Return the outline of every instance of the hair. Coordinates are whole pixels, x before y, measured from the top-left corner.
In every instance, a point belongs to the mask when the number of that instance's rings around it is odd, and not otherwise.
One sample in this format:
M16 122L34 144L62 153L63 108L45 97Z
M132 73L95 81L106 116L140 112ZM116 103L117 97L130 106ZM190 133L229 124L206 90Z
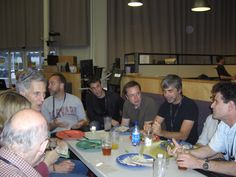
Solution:
M141 92L141 87L139 83L135 81L130 81L124 85L123 89L122 93L123 91L123 95L127 95L127 89L133 87L138 86L138 87Z
M66 87L66 83L67 83L66 79L63 74L57 72L57 73L52 74L50 77L50 78L54 76L55 76L59 77L59 81L64 84L64 89Z
M224 56L220 55L219 55L217 56L216 57L216 61L217 63L221 61L220 60L224 59Z
M221 93L223 102L226 103L230 102L228 101L233 101L236 106L236 83L226 82L220 82L216 84L215 84L212 89L212 94L215 95L218 93Z
M19 93L22 92L28 92L26 91L30 88L31 82L36 81L40 82L44 82L46 86L46 80L43 75L40 71L32 70L28 70L20 73L16 84L16 88Z
M178 75L172 74L168 74L170 75L165 76L161 83L161 85L162 89L166 89L170 87L171 86L172 86L178 90L178 92L181 88L182 90L182 80Z
M17 112L21 110L26 108L30 108L31 107L31 103L23 96L13 91L5 91L1 93L0 94L0 125L2 125L3 126L5 122Z
M94 76L90 78L88 82L88 84L89 88L91 84L98 82L101 84L101 81L99 77L95 76Z
M22 129L16 129L14 125L13 127L14 116L13 116L5 123L4 128L1 134L1 144L5 147L9 149L16 149L17 147L17 151L21 152L26 153L33 149L35 146L48 137L48 127L46 123L42 125L43 124L31 126L28 126ZM33 116L32 119L34 118Z

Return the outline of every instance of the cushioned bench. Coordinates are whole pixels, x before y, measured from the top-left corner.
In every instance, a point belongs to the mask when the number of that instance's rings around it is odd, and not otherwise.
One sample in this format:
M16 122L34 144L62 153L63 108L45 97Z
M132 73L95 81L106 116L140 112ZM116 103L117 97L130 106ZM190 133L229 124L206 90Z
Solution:
M211 114L210 104L211 104L210 102L198 100L194 100L198 107L199 112L198 123L198 134L200 135L202 131L203 127L203 125L208 115ZM158 110L159 110L160 105L164 102L164 98L163 95L159 94L149 93L141 93L148 96L149 96L154 99L155 102Z

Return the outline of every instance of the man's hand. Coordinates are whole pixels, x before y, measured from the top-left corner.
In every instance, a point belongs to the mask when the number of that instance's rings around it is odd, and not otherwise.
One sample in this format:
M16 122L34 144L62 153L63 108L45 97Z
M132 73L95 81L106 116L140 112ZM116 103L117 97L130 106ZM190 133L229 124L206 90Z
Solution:
M159 136L162 136L162 132L161 125L157 120L155 120L152 126L153 133Z
M86 120L80 120L80 121L72 126L71 129L79 129L85 125L87 125L88 121Z
M176 160L179 167L184 167L194 169L201 169L202 167L202 163L203 165L204 161L200 159L198 159L189 153L186 153L182 152L184 153L179 153L177 156Z
M74 169L75 165L74 163L69 160L65 160L63 161L58 164L54 164L54 166L55 172L60 173L68 173L72 171Z
M59 127L66 128L68 127L68 123L60 121L56 118L56 119L53 120L53 123L55 127Z
M144 127L143 128L145 132L147 132L151 130L152 129L152 125L153 121L148 121L144 122Z
M173 149L170 145L167 147L167 151L169 155L174 156L175 156L176 158L177 154L178 149L183 149L183 147L179 144L177 142L173 137L172 140L174 148Z
M111 123L113 127L120 125L119 124L119 122L113 119L112 118L112 122Z

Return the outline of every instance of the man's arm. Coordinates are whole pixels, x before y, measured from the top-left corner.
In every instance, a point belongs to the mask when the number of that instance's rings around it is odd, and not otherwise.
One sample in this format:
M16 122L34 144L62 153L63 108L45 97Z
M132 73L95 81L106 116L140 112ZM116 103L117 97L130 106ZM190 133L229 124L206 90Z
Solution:
M188 153L184 153L177 156L177 162L179 166L194 169L203 169L203 163L205 163L205 162L204 158L209 157L215 154L216 154L209 146L205 146L195 150L191 150L189 154ZM211 171L224 174L231 175L235 176L236 172L236 162L230 161L215 161L213 160L208 162L208 167L209 165L208 171Z
M124 126L129 126L130 120L131 119L126 118L122 118L121 125Z
M79 120L78 123L74 124L71 128L72 129L78 129L84 126L88 125L88 121L85 119L81 119L83 120Z
M157 116L153 125L153 132L155 133L159 136L161 136L169 139L174 138L178 140L186 140L188 137L194 124L194 121L188 120L184 120L182 124L179 132L171 132L164 130L161 128L161 124L164 119L163 117Z

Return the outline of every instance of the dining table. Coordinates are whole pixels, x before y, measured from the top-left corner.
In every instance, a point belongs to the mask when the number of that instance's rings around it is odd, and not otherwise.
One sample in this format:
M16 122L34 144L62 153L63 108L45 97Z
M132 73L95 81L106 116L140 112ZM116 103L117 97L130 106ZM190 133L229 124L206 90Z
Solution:
M104 156L101 149L82 149L78 148L77 144L81 141L81 139L77 140L67 140L68 145L70 150L98 177L153 177L153 168L146 166L133 166L121 164L116 159L127 154L137 153L138 154L143 153L141 154L146 154L150 156L155 158L156 154L155 153L161 152L168 156L164 150L156 151L159 146L158 141L156 144L157 147L152 146L152 148L146 148L142 143L138 146L133 146L131 142L129 134L120 134L119 148L111 151L111 156ZM165 177L200 177L204 176L204 175L192 169L182 170L178 169L178 167L176 163L175 158L171 157L167 157ZM102 131L97 131L93 132L86 132L85 135L86 139L101 139L108 135L108 132Z

